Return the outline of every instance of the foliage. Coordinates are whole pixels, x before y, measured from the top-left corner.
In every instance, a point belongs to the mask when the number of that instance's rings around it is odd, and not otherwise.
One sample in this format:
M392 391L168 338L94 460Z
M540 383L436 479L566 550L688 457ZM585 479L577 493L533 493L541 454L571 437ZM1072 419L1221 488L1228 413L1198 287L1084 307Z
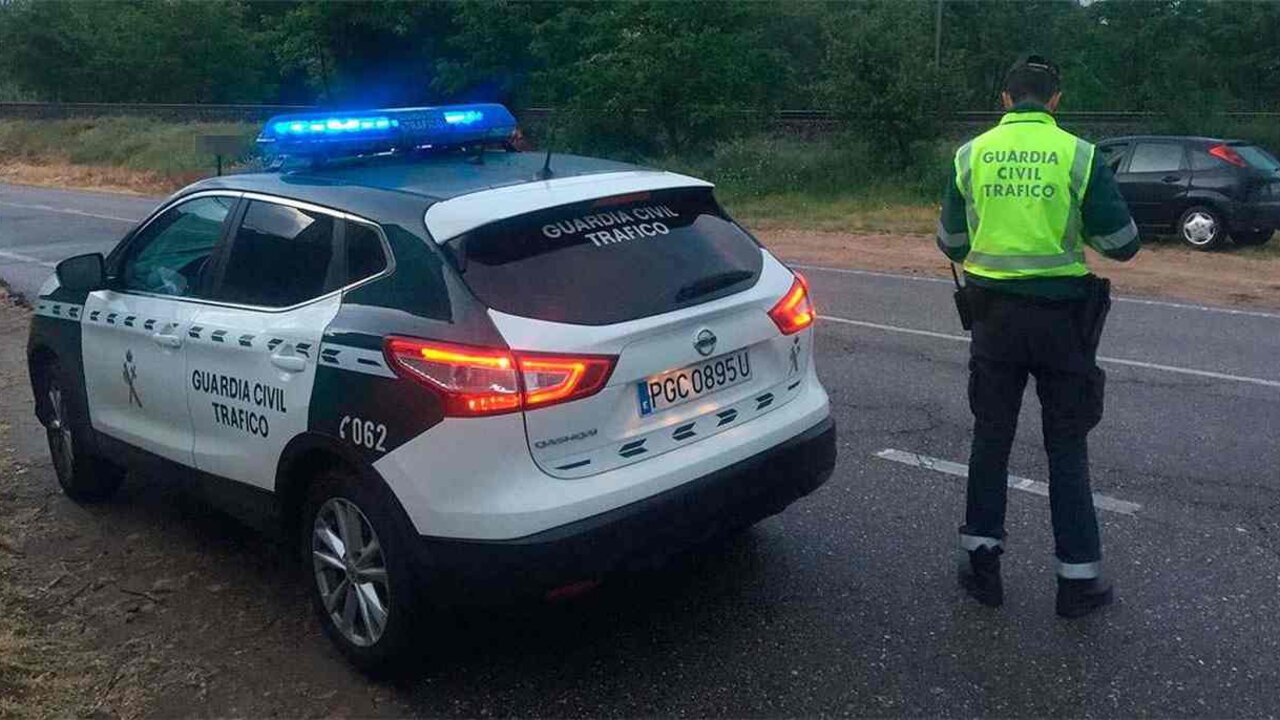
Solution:
M0 3L0 66L7 68L10 81L41 99L67 101L142 102L248 102L270 97L273 91L264 54L247 25L243 5L235 2L203 3L173 2L166 0L133 0L127 3L58 3L22 1Z
M1228 122L1225 111L1280 111L1280 1L1150 0L1024 0L1017 2L939 0L703 0L683 2L652 0L503 0L318 2L249 0L120 0L113 2L0 1L0 99L125 102L263 102L356 106L484 100L556 110L542 131L555 148L635 159L670 158L753 192L894 185L932 193L944 111L996 109L1005 71L1015 56L1033 50L1055 58L1063 69L1064 109L1156 111L1165 119L1150 129L1238 135L1276 147L1280 139L1270 125ZM774 136L773 111L782 108L830 108L840 119L842 135L811 144ZM934 59L935 11L941 8L940 58Z

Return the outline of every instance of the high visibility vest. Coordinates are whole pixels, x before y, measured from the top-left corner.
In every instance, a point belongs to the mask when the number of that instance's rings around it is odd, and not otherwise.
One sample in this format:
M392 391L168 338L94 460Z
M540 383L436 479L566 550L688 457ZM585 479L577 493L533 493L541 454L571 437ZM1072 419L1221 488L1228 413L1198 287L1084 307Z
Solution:
M1006 113L999 125L960 148L955 157L955 181L965 200L970 249L964 263L965 272L995 279L1012 279L1042 277L1074 277L1088 274L1083 251L1081 203L1093 166L1094 146L1060 129L1049 113L1032 111Z

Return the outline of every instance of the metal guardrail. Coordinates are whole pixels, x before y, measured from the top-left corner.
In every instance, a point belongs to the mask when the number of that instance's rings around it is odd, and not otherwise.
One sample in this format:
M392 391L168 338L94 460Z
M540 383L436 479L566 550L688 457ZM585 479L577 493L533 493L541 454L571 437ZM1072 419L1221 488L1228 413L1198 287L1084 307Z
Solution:
M317 110L317 106L295 105L145 103L27 102L0 102L0 118L62 118L108 116L141 116L187 121L262 121L276 114ZM1057 114L1063 122L1112 124L1135 123L1161 119L1164 115L1154 112L1108 111L1070 111ZM820 125L834 123L842 115L828 110L794 109L767 113L778 123L799 125L811 124ZM987 123L998 119L1003 113L993 110L953 112L948 119L958 123ZM1280 112L1227 112L1220 115L1229 119L1250 120L1260 119L1280 120ZM546 119L555 113L555 108L532 107L521 110L518 114L532 120ZM743 109L743 114L762 114L758 111Z

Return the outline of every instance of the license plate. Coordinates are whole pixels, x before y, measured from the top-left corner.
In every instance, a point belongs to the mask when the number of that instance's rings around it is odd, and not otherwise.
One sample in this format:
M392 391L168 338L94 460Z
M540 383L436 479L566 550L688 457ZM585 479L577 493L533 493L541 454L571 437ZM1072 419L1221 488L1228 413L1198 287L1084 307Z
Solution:
M752 373L748 350L740 350L688 367L652 376L639 383L637 389L641 416L647 416L701 398L725 388L744 383L750 379Z

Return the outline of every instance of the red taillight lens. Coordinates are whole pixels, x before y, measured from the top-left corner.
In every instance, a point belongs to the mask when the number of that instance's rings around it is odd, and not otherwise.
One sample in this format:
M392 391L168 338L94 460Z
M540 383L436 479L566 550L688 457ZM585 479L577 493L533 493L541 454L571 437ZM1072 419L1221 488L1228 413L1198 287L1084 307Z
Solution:
M493 415L525 409L534 409L595 394L605 386L616 362L613 356L571 356L514 352L506 350L426 341L409 338L393 337L386 340L385 351L389 364L403 375L430 387L443 398L446 415L455 416Z
M533 409L589 396L599 392L605 385L614 367L615 358L608 356L564 356L529 353L516 353L517 360L522 376L524 391L524 404L526 409Z
M1246 167L1247 163L1239 153L1229 146L1221 144L1208 149L1209 154L1237 167Z
M783 334L788 335L796 333L812 325L816 317L816 312L809 296L807 283L801 274L796 273L794 282L790 289L768 313Z
M436 390L444 400L446 414L454 416L490 415L518 410L521 406L519 383L515 362L509 351L423 341L414 339L393 337L386 340L385 353L389 363L403 374Z

